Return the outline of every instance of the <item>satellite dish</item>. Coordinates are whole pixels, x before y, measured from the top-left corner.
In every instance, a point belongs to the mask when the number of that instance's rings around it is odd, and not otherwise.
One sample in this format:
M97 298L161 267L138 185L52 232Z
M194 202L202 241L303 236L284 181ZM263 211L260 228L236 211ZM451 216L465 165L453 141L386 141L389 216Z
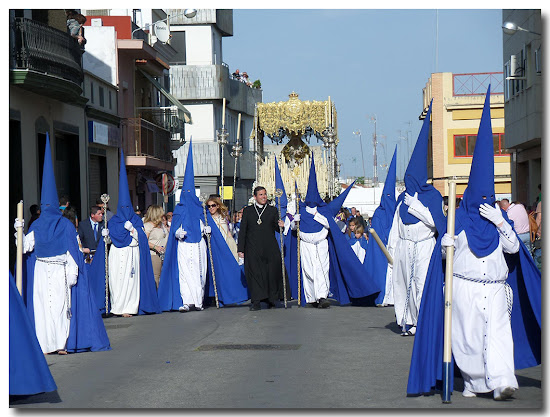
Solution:
M166 23L161 21L154 23L154 31L155 35L160 42L165 43L167 42L170 36L170 32Z

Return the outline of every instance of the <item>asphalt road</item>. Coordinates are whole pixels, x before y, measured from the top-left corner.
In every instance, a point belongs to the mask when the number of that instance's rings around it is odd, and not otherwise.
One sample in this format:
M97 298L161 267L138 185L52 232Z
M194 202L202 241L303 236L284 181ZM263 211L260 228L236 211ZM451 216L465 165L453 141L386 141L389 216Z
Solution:
M443 404L440 395L406 397L406 388L413 338L400 336L392 308L345 306L334 305L329 309L298 308L293 301L287 309L281 308L251 312L247 305L185 313L175 312L127 318L111 317L104 320L111 344L112 351L46 356L58 388L57 392L25 397L10 397L10 406L20 408L232 408L289 408L293 409L312 408L328 409L357 408L391 409L408 408L542 408L541 366L516 372L520 388L510 401L495 402L490 395L474 398L461 397L462 379L457 375L451 404Z

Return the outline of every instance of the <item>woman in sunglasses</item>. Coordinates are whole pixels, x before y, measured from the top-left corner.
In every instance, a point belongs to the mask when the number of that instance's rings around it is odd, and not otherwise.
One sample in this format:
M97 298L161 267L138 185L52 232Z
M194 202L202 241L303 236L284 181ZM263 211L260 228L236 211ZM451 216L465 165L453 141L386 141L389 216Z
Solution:
M237 246L234 239L229 231L229 221L228 210L219 197L211 197L206 201L206 205L216 225L220 231L232 253L236 260L238 261Z

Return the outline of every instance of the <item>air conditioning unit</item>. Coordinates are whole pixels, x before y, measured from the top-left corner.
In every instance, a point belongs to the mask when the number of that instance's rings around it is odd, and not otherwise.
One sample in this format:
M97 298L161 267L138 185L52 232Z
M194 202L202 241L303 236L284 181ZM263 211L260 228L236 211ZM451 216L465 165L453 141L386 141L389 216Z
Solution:
M523 74L524 68L518 66L518 62L517 55L511 55L510 58L510 72L511 76L507 77L506 76L506 80L526 80L526 77L522 77L521 75ZM517 76L518 72L520 76Z

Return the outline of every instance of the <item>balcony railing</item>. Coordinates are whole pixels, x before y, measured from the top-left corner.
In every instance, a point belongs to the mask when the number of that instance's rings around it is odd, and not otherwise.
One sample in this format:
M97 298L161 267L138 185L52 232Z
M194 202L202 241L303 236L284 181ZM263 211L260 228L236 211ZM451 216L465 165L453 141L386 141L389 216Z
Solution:
M66 33L39 22L24 18L16 18L11 21L10 40L11 52L10 69L27 69L50 75L56 76L73 82L80 86L83 80L82 59L82 51L76 39Z
M146 156L167 162L172 162L172 156L170 146L171 135L169 131L145 120L140 118L128 118L122 120L121 124L122 128L123 145L123 149L126 156Z
M475 73L453 74L453 96L469 96L482 95L486 94L489 83L491 86L491 95L496 94L504 94L503 72L490 72L488 73Z

